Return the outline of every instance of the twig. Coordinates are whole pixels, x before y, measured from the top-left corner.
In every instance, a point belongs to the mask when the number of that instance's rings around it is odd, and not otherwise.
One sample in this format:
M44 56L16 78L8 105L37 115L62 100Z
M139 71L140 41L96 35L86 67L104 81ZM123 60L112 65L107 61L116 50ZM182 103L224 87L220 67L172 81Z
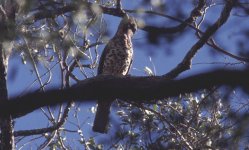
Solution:
M191 68L191 62L193 58L201 47L205 44L214 33L227 21L230 15L230 13L234 5L235 1L236 0L228 0L222 11L220 16L216 22L206 30L198 42L196 42L188 52L180 63L172 70L163 76L166 78L171 79L176 77L181 73Z
M207 45L208 45L214 48L219 52L220 52L237 60L249 63L249 58L244 57L240 56L237 56L231 53L230 53L227 51L218 46L215 42L214 39L211 38L207 43Z
M198 6L192 10L190 16L184 21L181 20L177 18L167 15L151 11L144 11L144 13L146 13L158 15L163 16L181 23L177 26L173 27L159 27L149 26L147 25L143 27L141 27L139 28L145 31L150 32L152 32L151 33L160 35L161 34L171 33L175 33L183 31L187 26L192 26L191 23L193 23L198 17L202 15L202 10L204 7L206 3L206 0L199 0ZM137 11L129 10L125 10L128 12L135 12Z
M147 107L143 107L142 105L138 105L135 103L130 103L132 104L139 108L142 108L142 110L148 110L160 117L160 119L164 120L168 125L169 127L173 128L174 131L171 132L177 134L180 138L181 139L180 142L181 143L184 145L185 145L185 147L191 150L193 149L193 148L188 141L181 132L181 131L177 129L177 127L165 118L166 117L162 115L156 111ZM174 135L173 133L172 135Z
M37 149L38 150L43 150L52 142L55 137L57 133L56 129L55 132L51 133L53 134L49 136Z
M143 12L152 14L159 15L172 19L176 21L181 22L181 24L175 27L164 28L149 26L144 26L139 28L148 32L157 32L158 34L167 33L174 33L182 31L183 29L189 25L194 21L198 18L197 17L202 15L202 9L205 5L205 0L200 0L197 7L193 9L191 13L189 18L188 18L184 21L181 20L171 16L162 14L155 12L149 11L145 11ZM49 18L53 18L59 15L61 15L69 12L76 11L80 8L80 6L73 4L67 4L69 5L54 10L46 11L40 11L35 13L24 21L24 22L31 23L42 19ZM132 13L136 13L139 11L135 10L126 10L121 8L121 0L117 0L117 7L115 8L110 8L99 5L98 5L100 9L101 9L103 13L119 17L123 17L124 13L127 12ZM89 2L82 2L82 5L86 6L86 8L91 9L93 4Z
M27 142L21 145L18 150L19 150L23 149L26 145L31 144L35 141L35 140L40 139L44 136L40 136L36 137L27 141Z
M249 62L249 58L241 57L242 56L237 56L223 49L216 44L213 38L211 38L205 43L210 46L219 52L220 52L228 56L237 60L245 62ZM213 6L215 5L213 4L209 6L204 9L204 12L201 19L198 24L194 25L196 26L196 31L197 31L196 33L198 38L201 38L201 35L204 33L200 30L200 26L201 24L204 20L206 13L207 9L208 9Z
M205 4L205 0L200 0L196 8L192 10L192 11L189 18L188 18L184 21L175 17L174 17L164 14L152 11L144 11L144 13L152 14L157 15L171 19L181 23L177 26L173 27L158 27L146 25L142 27L141 25L140 28L141 29L150 33L161 35L162 34L167 34L176 33L181 31L188 26L193 29L201 33L203 33L197 28L190 24L195 21L197 17L202 15L203 14L202 9L204 8ZM56 10L43 12L43 11L38 12L34 14L31 18L33 18L35 22L36 21L46 18L52 18L65 13L77 10L79 8L78 7L72 4L63 7ZM208 45L212 47L216 50L235 59L247 62L249 62L249 59L239 56L237 56L221 48L216 44L215 44L211 41L214 39L210 39L207 43ZM122 17L122 13L119 12L119 9L115 8L110 8L99 5L103 12L104 13L115 16ZM83 5L87 6L87 8L91 8L92 3L88 2L84 2ZM126 12L132 13L136 13L139 11L135 10L123 10Z
M63 150L68 150L63 141L62 136L59 131L58 133L57 131L57 137L62 149Z
M70 111L71 103L68 103L65 110L64 111L63 115L62 116L62 117L59 122L54 124L53 126L45 128L30 130L25 130L15 131L14 134L15 137L20 136L28 136L42 134L50 132L52 132L59 129L65 122L68 116L68 112Z

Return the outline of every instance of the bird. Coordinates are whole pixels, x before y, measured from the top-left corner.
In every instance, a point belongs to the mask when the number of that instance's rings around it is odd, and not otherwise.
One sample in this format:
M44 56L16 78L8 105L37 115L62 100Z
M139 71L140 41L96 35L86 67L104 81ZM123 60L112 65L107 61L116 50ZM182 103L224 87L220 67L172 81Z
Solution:
M100 58L99 65L97 71L97 75L106 75L123 76L127 75L130 69L133 59L133 51L132 38L135 33L137 30L137 26L135 18L132 17L127 14L125 14L121 21L115 34L111 40L107 43L104 49ZM98 100L97 101L97 108L95 117L92 129L95 132L103 133L107 133L108 131L110 110L112 102L116 100L114 99L100 99Z

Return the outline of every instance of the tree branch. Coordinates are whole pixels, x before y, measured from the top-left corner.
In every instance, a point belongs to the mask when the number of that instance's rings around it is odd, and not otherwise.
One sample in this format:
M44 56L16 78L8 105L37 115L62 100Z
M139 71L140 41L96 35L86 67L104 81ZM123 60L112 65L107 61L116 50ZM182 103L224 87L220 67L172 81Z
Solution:
M31 112L41 107L48 106L52 106L75 99L77 101L88 101L95 100L101 98L110 98L114 99L116 98L134 101L146 102L146 100L160 99L178 95L182 93L186 93L193 92L198 90L220 85L237 86L248 88L249 83L247 79L249 75L249 71L247 70L240 71L222 70L217 70L211 72L200 74L177 80L169 80L164 77L160 76L140 77L117 77L109 75L103 75L92 78L87 79L77 84L70 88L64 90L60 90L56 89L50 90L44 93L32 93L16 98L11 98L10 101L4 101L0 102L0 116L3 116L9 114L16 117L20 114L26 114Z
M46 11L48 10L40 11L35 13L27 19L26 18L26 22L30 22L30 21L34 22L42 19L49 18L53 18L59 15L61 15L70 12L76 11L81 8L82 5L83 6L91 11L91 9L93 5L97 5L103 13L119 17L123 17L124 13L122 10L121 4L121 0L117 0L117 4L116 8L112 8L106 7L89 2L82 2L81 5L77 4L69 4L63 7L54 10ZM182 31L194 21L198 18L197 17L202 15L202 10L206 3L206 1L204 0L199 0L197 7L192 10L190 16L184 21L181 20L167 15L163 15L171 19L175 20L182 23L174 27L156 27L147 25L143 26L139 26L140 29L146 31L150 33L161 35L161 34L172 33L176 33ZM123 10L126 12L133 13L137 13L137 11L135 10ZM158 13L157 13L149 11L144 11L147 13L158 15L160 14Z
M8 61L10 53L7 52L11 49L12 49L11 44L10 44L13 40L15 36L15 16L17 8L16 2L13 0L1 0L0 3L0 33L1 31L0 38L0 102L7 101L8 94L7 87L7 75ZM14 149L15 147L13 132L13 122L12 117L10 114L3 116L0 117L0 133L1 131L0 140L0 149ZM8 45L8 49L5 45L4 47L4 42L9 42Z
M52 126L50 127L38 129L29 130L25 130L15 131L14 134L15 137L20 136L28 136L42 134L50 132L52 132L59 129L65 122L68 116L68 114L70 110L71 103L70 101L67 105L65 110L60 121Z
M183 31L187 26L191 26L189 25L194 22L198 17L202 15L202 10L204 7L206 3L206 0L199 0L199 2L197 6L192 10L190 15L187 19L183 21L177 18L171 17L172 16L168 16L166 17L177 21L182 23L174 27L156 27L147 25L139 28L141 29L150 33L151 33L155 34L160 35L168 33L175 33ZM159 14L154 12L148 11L147 12L147 13L159 15ZM126 11L129 12L136 12L134 11Z
M184 21L180 19L164 14L158 13L159 12L148 11L144 11L144 13L152 14L157 15L164 17L180 22L180 24L176 26L172 27L158 27L147 25L143 26L139 26L139 28L149 33L153 33L154 35L171 34L183 31L187 26L203 34L203 32L191 25L192 22L196 20L196 18L202 15L202 10L207 2L204 0L200 0L197 6L191 12L190 16L185 20ZM26 18L26 22L30 22L30 20L33 20L33 22L43 19L48 18L53 18L59 15L61 15L70 12L77 11L83 4L87 9L91 10L92 5L97 5L89 2L82 2L82 5L75 4L69 4L66 6L59 8L55 10L48 11L46 10L34 13L32 16L27 19ZM249 62L249 59L243 57L237 56L226 51L213 42L213 39L211 39L205 43L212 47L216 50L235 59L246 62ZM122 17L124 12L120 11L121 1L119 1L121 0L117 1L117 5L116 8L112 8L104 7L100 5L98 5L100 7L103 13L119 17ZM137 10L123 10L126 12L133 13L137 13Z
M49 18L53 18L63 14L76 11L83 7L91 11L92 11L91 8L95 5L97 5L103 13L115 16L121 17L123 16L123 12L119 10L121 9L116 8L112 8L104 7L100 5L89 2L81 2L81 4L75 3L71 4L67 4L66 6L56 9L48 11L46 10L37 12L32 15L23 22L34 22L42 19Z
M228 0L222 11L220 16L216 22L206 30L202 36L192 47L188 52L180 63L172 70L168 73L164 75L167 78L171 79L176 77L181 73L191 68L191 62L193 58L201 47L205 44L214 33L227 21L230 15L230 13L234 5L236 0Z
M231 53L225 50L220 47L215 43L214 39L210 39L207 43L207 45L211 46L213 48L217 51L222 53L228 56L237 60L249 63L249 58L241 56L238 56Z

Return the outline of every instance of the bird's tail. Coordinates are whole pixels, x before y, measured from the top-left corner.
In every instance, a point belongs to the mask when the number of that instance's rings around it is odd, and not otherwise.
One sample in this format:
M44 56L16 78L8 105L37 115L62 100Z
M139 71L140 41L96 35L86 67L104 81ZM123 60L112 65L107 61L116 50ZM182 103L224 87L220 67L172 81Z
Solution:
M114 100L98 100L98 104L96 113L93 125L93 131L101 133L107 133L108 129L109 120L110 108L113 101Z

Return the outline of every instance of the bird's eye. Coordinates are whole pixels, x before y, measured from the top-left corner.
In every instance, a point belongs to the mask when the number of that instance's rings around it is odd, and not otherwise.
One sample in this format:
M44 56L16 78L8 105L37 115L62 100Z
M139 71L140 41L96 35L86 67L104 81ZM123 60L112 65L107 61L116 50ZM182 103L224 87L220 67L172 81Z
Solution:
M129 28L134 32L136 31L136 25L134 24L129 24Z

